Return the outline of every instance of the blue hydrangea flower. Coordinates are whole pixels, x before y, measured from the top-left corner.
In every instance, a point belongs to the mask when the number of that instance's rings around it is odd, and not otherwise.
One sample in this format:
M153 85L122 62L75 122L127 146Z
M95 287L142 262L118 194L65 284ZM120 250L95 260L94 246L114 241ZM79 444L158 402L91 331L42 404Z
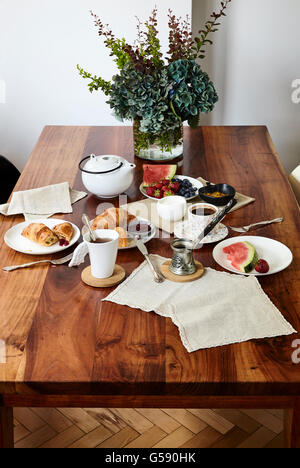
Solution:
M172 89L173 93L169 95L174 107L175 111L182 120L188 120L202 112L207 113L211 111L218 100L218 96L214 86L209 77L194 60L185 60L181 59L172 63L168 67L168 74L176 83Z

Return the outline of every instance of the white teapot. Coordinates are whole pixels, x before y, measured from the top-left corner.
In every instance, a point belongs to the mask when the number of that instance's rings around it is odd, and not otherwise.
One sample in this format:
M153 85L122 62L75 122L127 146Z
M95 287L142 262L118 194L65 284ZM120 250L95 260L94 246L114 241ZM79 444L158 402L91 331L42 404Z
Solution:
M93 154L83 159L79 164L79 168L82 172L82 180L85 187L88 191L100 198L114 198L121 194L129 188L133 181L135 165L123 158L115 155L108 155L96 156Z

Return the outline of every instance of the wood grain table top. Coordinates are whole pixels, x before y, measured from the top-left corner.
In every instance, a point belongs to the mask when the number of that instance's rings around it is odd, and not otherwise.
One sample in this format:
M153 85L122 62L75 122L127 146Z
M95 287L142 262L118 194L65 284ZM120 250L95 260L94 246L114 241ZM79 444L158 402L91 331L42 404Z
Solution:
M112 289L98 290L81 283L81 273L88 263L79 267L41 265L8 273L0 270L0 338L6 344L7 362L0 365L0 394L131 395L162 395L271 396L300 394L300 365L293 364L291 356L295 350L291 345L300 335L258 340L200 351L189 354L182 345L177 328L170 320L151 313L101 301ZM179 173L216 182L225 182L235 186L238 191L256 198L255 202L229 215L226 219L227 224L239 226L262 220L284 216L285 222L261 228L254 233L284 242L293 252L294 260L290 267L281 273L260 278L261 285L270 298L296 330L300 330L299 306L300 302L300 220L298 207L266 128L249 126L237 127L202 127L195 131L185 127L184 156L179 162ZM142 162L133 156L132 127L75 127L49 126L44 129L15 189L22 190L67 181L76 189L84 190L78 168L79 161L87 154L118 154L137 164L134 183L127 192L130 202L143 198L138 188L142 179ZM4 234L11 226L23 221L23 216L1 217L0 233L1 237L0 267L31 261L33 257L12 251L3 241ZM59 216L81 226L81 214L86 211L92 219L101 200L91 195L74 205L72 214ZM143 260L142 255L135 249L118 253L117 263L124 267L128 276ZM169 257L171 237L152 239L148 245L150 252ZM205 265L221 270L212 258L212 245L205 245L195 256Z

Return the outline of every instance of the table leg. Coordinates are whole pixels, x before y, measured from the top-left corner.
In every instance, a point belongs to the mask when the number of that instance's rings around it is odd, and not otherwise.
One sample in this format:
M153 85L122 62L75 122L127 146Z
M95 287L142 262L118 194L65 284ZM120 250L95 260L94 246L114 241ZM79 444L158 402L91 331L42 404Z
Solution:
M285 428L286 448L300 448L300 400L298 400L295 405L294 409L285 410Z
M14 448L14 434L13 413L13 408L9 407L0 407L0 448Z

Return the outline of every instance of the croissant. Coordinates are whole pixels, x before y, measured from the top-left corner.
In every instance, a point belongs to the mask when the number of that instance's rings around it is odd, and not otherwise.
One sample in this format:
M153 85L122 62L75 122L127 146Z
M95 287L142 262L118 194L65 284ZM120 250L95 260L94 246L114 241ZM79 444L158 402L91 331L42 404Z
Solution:
M126 231L121 227L116 227L115 230L119 235L119 248L129 247L128 246L128 239Z
M53 231L57 236L59 239L63 239L69 242L70 242L73 236L73 232L74 232L72 224L68 223L69 222L64 222L53 227Z
M129 223L135 219L135 216L131 215L125 210L122 208L113 208L115 207L107 209L103 214L97 216L94 220L92 224L92 230L101 229L114 229L117 227L121 227L126 228Z
M45 225L41 223L31 223L23 230L21 234L28 239L38 244L43 246L48 247L58 242L58 238L55 233L51 232L53 231Z
M114 227L113 220L106 217L102 215L98 215L94 220L91 226L92 231L93 230L102 229L113 229Z

